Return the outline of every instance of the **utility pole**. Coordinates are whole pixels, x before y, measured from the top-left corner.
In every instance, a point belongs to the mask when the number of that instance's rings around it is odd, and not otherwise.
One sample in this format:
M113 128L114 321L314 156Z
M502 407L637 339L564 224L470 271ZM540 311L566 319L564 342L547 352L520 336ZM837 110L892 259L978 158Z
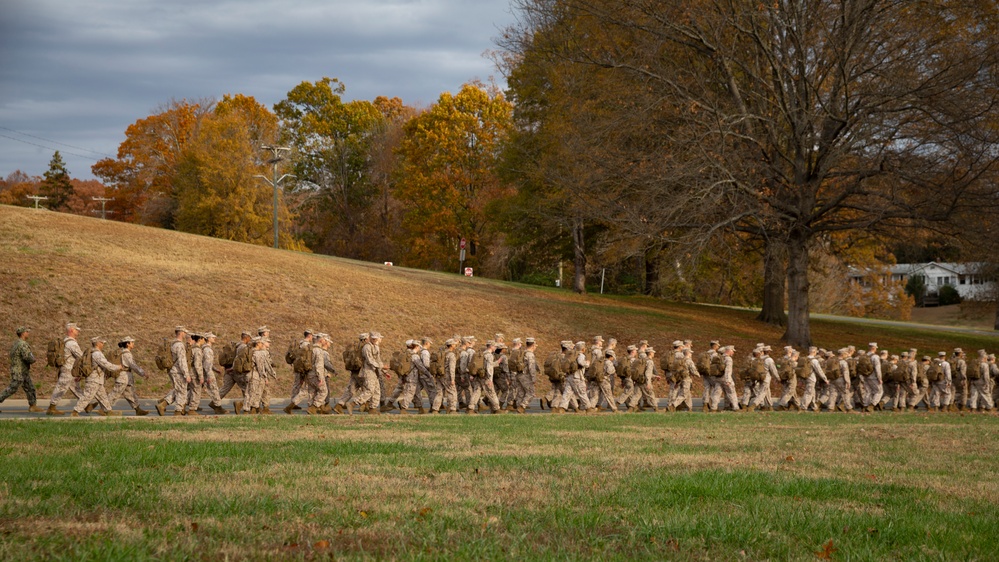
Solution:
M282 181L289 177L295 177L294 174L285 174L279 178L278 175L278 163L285 159L278 154L283 151L286 152L291 150L290 147L265 146L260 148L272 151L273 157L267 160L267 163L273 165L273 179L269 179L265 176L261 175L254 176L262 179L273 187L273 216L274 248L279 248L278 217L278 210L279 204L278 193L278 189Z
M32 200L34 200L35 205L34 208L39 210L39 201L42 200L46 200L49 198L46 196L29 196L31 195L25 197Z
M115 200L113 198L97 197L92 197L92 200L99 201L102 207L100 212L101 214L101 219L104 220L106 219L106 214L110 213L106 210L106 202ZM114 211L109 211L113 214ZM96 210L91 212L97 212Z

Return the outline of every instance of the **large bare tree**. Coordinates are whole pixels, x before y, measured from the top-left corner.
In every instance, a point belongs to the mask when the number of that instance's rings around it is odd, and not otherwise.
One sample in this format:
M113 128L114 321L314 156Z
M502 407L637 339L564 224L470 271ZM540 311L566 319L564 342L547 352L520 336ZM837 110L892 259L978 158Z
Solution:
M549 55L574 64L613 70L632 88L635 103L621 110L633 116L619 120L651 137L622 147L618 183L607 194L621 212L673 241L685 239L695 245L717 232L739 230L759 236L779 261L785 252L789 315L785 340L796 345L809 345L809 246L823 234L847 230L874 230L946 220L963 207L978 204L993 191L992 175L996 166L997 32L999 16L995 2L944 0L695 0L668 2L648 0L514 0L522 21L505 35L509 48L537 46L525 40L540 33L561 38L545 42ZM783 277L772 273L769 281L783 285Z

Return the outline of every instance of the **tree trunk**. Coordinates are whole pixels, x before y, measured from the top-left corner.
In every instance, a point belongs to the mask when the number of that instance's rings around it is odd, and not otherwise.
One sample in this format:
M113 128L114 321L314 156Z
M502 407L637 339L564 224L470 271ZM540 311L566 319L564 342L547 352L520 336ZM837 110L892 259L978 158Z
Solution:
M788 273L788 269L786 265L786 250L784 245L774 240L768 240L765 245L764 256L764 281L762 310L756 319L762 322L777 326L786 326L788 320L785 310L785 283Z
M644 294L651 296L658 296L659 292L659 278L660 250L656 248L646 253L648 254L644 257L645 267Z
M811 344L809 317L809 286L808 271L809 267L808 240L804 233L798 232L792 232L787 244L788 256L787 278L788 284L788 317L787 330L782 338L790 345L805 349Z
M574 221L572 232L573 238L575 274L574 272L573 290L577 293L582 294L586 294L586 288L585 284L586 264L585 245L583 221L581 217L577 217Z
M995 330L999 331L999 299L997 299L996 313L995 317L994 326L994 330Z

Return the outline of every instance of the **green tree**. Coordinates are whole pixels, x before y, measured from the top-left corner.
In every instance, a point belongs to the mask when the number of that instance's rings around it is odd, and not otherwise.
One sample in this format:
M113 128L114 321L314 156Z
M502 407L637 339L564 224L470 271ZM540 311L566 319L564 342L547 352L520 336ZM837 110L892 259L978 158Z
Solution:
M49 209L59 211L64 211L69 209L68 203L74 192L70 177L60 154L57 150L51 159L48 170L44 174L44 178L39 187L39 194L49 198L46 202Z

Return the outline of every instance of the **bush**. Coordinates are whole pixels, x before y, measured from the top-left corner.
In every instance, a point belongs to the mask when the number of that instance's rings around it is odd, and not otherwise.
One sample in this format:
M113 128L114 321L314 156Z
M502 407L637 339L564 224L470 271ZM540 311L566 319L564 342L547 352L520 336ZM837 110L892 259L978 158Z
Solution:
M960 294L953 286L946 285L941 287L938 293L939 295L939 305L942 306L960 304L962 300Z

